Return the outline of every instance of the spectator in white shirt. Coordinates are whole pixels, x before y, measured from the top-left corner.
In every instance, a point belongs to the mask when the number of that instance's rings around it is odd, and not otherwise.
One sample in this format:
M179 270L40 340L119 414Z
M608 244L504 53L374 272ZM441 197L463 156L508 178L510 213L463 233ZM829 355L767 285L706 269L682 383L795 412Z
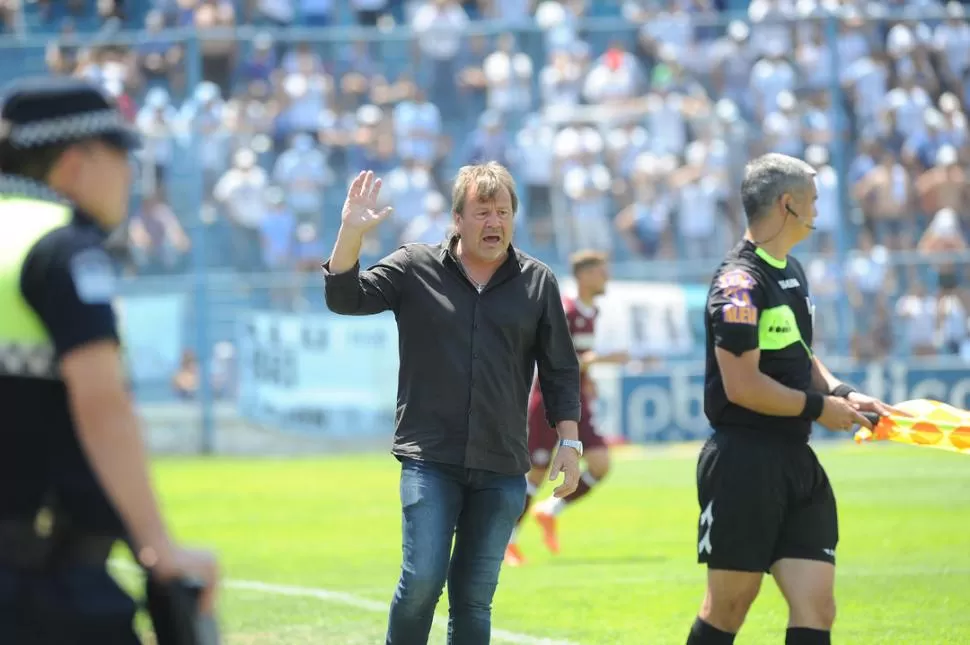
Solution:
M763 55L768 53L773 46L781 47L782 51L789 52L793 50L792 34L791 25L796 24L793 20L797 15L795 11L795 2L788 0L753 0L748 6L748 17L751 23L751 41L757 52Z
M858 248L849 259L846 268L846 288L849 302L853 309L856 331L863 331L872 326L875 306L879 302L885 302L889 293L894 289L888 249L882 245L875 244L873 237L866 229L859 232Z
M964 6L958 2L952 1L946 5L947 20L935 28L933 44L943 63L942 72L947 85L951 91L958 90L963 84L963 80L970 69L970 24L967 23Z
M454 99L454 79L458 70L456 60L462 46L465 30L469 21L467 14L457 0L427 0L417 8L412 21L412 27L416 34L422 57L422 75L425 87L430 88L429 94L433 102L450 113L450 106L458 104Z
M415 217L404 229L400 240L400 244L413 243L437 244L446 240L453 227L445 199L439 192L435 191L427 193L424 202L424 213Z
M649 134L649 148L657 156L668 154L682 155L688 140L687 123L685 116L687 100L680 92L675 91L668 77L658 78L659 74L655 72L655 77L652 86L653 91L647 96L645 121Z
M515 35L507 32L499 35L496 50L484 60L483 69L488 85L487 101L489 109L495 110L505 115L523 115L531 108L533 68L532 61L528 55L516 50Z
M916 84L915 73L898 73L898 86L888 92L885 99L885 105L896 115L896 124L899 131L905 138L925 133L925 125L924 112L926 108L932 105L931 99L925 89Z
M935 342L941 354L948 355L959 355L968 335L967 312L958 292L958 278L956 272L952 270L941 270L938 279L939 290L937 300L936 320L937 324Z
M259 226L265 214L263 197L267 182L267 175L261 167L257 166L255 153L250 149L241 149L234 155L234 166L224 174L215 187L214 196L217 202L222 205L229 225L232 247L232 255L234 266L240 271L253 270L258 264L260 243L259 238Z
M829 154L827 148L819 145L814 145L807 148L805 154L806 161L814 167L816 171L815 181L817 190L816 215L814 222L815 229L809 239L812 250L818 250L827 245L833 237L838 226L845 221L841 216L840 182L837 174L829 162Z
M196 147L203 170L204 193L207 197L211 192L220 175L225 171L229 154L228 142L230 135L224 119L226 107L218 86L210 82L203 82L196 87L191 97L183 103L179 113L178 122L179 139L186 148Z
M149 171L149 176L142 178L148 181L146 188L150 191L161 190L165 185L167 171L173 159L175 150L174 141L178 115L176 108L172 105L167 91L161 88L152 88L145 97L145 104L136 117L136 125L143 137L144 143L138 155L141 160Z
M935 342L937 323L937 299L928 294L925 285L913 269L909 277L910 288L897 302L895 308L895 314L902 322L902 328L899 335L904 353L918 356L928 356L936 353Z
M563 182L563 192L568 199L569 209L570 238L567 247L572 250L586 248L610 253L613 247L609 191L612 181L609 171L602 163L589 166L580 166L572 168L565 176Z
M883 54L870 56L863 56L850 65L841 68L840 80L853 105L853 111L862 123L874 119L883 105L884 99L889 88L889 66Z
M294 259L293 255L297 222L291 210L287 207L285 193L280 187L271 187L265 191L263 203L266 211L259 225L263 266L269 271L286 271L294 268Z
M441 138L443 134L442 114L437 106L429 100L423 89L415 88L410 98L401 102L394 108L393 117L396 145L399 155L407 158L429 169L434 166L438 156Z
M569 47L565 47L549 50L549 60L540 72L539 81L542 105L551 108L562 106L570 107L579 104L581 95L583 83L583 69Z
M593 104L623 103L639 95L646 79L641 65L637 59L625 49L625 45L620 41L615 41L595 63L588 73L583 86L583 94L587 101Z
M813 340L818 343L818 352L833 349L831 343L835 342L841 334L839 310L844 299L844 277L840 260L836 255L833 240L829 237L821 240L818 253L808 261L806 268L807 278L812 287L812 297L816 307L815 326Z
M639 256L651 259L657 256L665 242L670 244L670 221L675 201L666 184L659 175L659 168L656 157L650 153L642 153L635 159L630 175L630 184L634 199L632 203L618 213L615 220L615 225L633 251Z
M713 258L720 252L725 231L718 225L722 220L722 203L726 197L726 188L723 183L706 171L707 151L701 142L694 142L687 147L685 155L685 163L670 179L670 187L678 197L677 208L677 231L683 246L684 258Z
M744 22L732 21L728 26L727 35L711 44L709 62L711 69L713 94L723 99L729 99L742 106L747 111L751 110L751 94L748 87L754 56L749 37L750 30Z
M284 27L292 24L296 15L294 4L293 0L258 0L257 8L260 14L276 26Z
M319 221L323 213L323 201L325 188L333 183L334 177L324 154L316 145L312 136L302 133L294 137L290 148L284 151L277 160L273 172L273 181L284 190L288 206L299 221Z
M764 144L766 152L777 152L795 157L801 157L804 149L804 142L800 115L797 110L796 102L793 94L787 90L778 94L776 102L777 109L770 111L764 121L764 129L765 135Z
M544 122L538 114L526 118L522 128L516 135L512 155L517 173L525 187L522 209L530 221L549 218L551 205L550 188L553 174L555 130Z
M425 166L406 156L401 156L401 165L387 174L381 194L382 203L392 206L394 211L391 229L397 230L393 237L398 237L411 223L425 212L425 203L428 195L437 190L430 170Z
M754 95L755 121L763 120L766 115L777 109L777 95L786 90L792 92L796 89L797 74L786 58L787 50L785 46L786 39L773 38L764 45L766 53L764 57L755 64L751 71L750 88Z

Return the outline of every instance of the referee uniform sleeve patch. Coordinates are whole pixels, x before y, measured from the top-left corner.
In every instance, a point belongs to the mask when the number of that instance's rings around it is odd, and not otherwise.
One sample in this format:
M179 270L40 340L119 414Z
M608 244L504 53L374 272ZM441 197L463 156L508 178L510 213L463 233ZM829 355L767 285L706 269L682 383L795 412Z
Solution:
M77 253L69 260L69 271L78 299L85 304L105 304L110 303L117 293L117 278L110 258L104 250L99 248L88 248Z
M760 286L750 272L742 269L728 269L716 277L708 298L708 312L714 337L714 344L738 355L758 347L758 327L762 301Z

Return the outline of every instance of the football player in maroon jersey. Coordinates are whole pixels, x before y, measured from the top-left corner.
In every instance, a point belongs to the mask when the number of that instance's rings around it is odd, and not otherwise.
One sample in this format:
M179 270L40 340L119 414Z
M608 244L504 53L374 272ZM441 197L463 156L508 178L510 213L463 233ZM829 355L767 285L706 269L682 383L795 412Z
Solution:
M563 509L586 496L608 473L610 466L608 448L602 436L597 432L592 417L593 404L596 398L595 384L588 375L588 368L595 364L628 362L629 356L624 352L599 355L594 350L594 342L597 313L594 300L605 292L608 279L608 259L605 254L594 251L581 251L574 254L570 260L577 291L576 297L564 297L563 303L575 347L580 359L582 394L582 416L579 426L579 438L582 443L585 466L578 487L573 493L562 499L551 497L537 505L531 512L543 531L545 543L552 553L558 553L557 518ZM525 507L519 519L519 525L528 512L532 501L546 477L559 437L546 418L541 390L535 382L530 396L528 417L529 431L529 446L532 468L528 475L528 485ZM511 566L519 566L525 562L516 540L517 528L507 548L505 562Z

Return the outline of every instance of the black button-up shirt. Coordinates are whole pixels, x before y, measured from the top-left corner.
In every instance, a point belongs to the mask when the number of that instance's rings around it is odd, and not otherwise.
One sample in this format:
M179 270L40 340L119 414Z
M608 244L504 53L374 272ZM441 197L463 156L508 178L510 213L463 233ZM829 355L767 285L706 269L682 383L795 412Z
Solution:
M481 469L504 474L522 474L529 470L527 443L527 410L529 393L536 366L550 424L580 420L580 375L577 355L570 336L557 282L548 266L510 247L508 259L481 291L470 281L453 252L455 238L448 244L406 244L363 273L358 266L342 274L331 274L328 261L324 266L327 305L335 314L366 315L392 310L398 323L400 361L395 435L392 452L398 456Z

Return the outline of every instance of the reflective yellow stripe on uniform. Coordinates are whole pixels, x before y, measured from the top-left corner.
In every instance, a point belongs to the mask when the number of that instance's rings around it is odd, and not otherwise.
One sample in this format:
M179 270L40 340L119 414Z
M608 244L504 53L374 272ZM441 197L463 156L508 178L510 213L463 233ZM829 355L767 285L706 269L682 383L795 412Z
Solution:
M72 208L56 203L23 198L0 196L0 374L38 378L53 378L57 376L57 369L54 363L54 351L43 323L23 297L20 285L23 264L30 250L47 233L70 222L72 215Z

